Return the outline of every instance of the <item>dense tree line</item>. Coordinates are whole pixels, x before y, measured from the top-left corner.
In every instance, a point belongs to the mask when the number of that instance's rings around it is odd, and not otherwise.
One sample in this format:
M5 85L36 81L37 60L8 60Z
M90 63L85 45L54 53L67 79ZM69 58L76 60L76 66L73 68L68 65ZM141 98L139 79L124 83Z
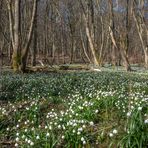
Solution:
M148 0L89 0L16 0L0 0L0 39L1 59L7 59L15 71L25 71L27 65L31 63L34 67L40 61L50 64L80 63L89 63L101 66L106 62L116 66L117 65L124 65L126 70L131 70L130 63L143 63L147 69L148 67Z

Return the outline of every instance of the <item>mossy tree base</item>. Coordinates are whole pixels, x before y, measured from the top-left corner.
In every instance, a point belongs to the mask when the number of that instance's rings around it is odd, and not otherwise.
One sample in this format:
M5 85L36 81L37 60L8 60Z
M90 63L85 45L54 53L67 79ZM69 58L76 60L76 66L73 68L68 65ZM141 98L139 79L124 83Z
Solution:
M14 72L19 72L20 70L20 58L19 54L14 52L12 56L12 67Z

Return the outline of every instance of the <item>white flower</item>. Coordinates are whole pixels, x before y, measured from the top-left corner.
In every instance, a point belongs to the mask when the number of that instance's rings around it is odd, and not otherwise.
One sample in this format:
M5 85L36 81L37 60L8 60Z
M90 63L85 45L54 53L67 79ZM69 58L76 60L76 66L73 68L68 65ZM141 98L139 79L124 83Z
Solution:
M26 141L30 144L31 142L31 140Z
M62 139L66 138L64 137L66 136L62 136Z
M78 131L77 134L78 135L82 134Z
M111 133L108 134L110 135L108 136L113 137L113 134Z
M47 138L50 134L48 133L46 134Z
M127 117L130 117L131 116L131 112L128 112L127 115Z
M46 129L49 127L45 126L45 130Z
M117 134L118 132L115 128L113 131L113 134Z
M5 130L9 131L11 129L8 128Z
M95 113L98 113L98 110L96 110Z
M15 143L15 147L18 147L18 143Z
M19 140L18 136L15 140L18 142Z
M91 121L90 124L92 126L95 124Z
M40 139L40 137L38 136L36 136L36 139Z
M81 120L82 125L84 122L84 120Z
M27 129L25 129L25 132L27 132Z
M26 142L29 140L26 138L25 141Z
M77 131L73 130L73 134L74 133Z
M35 144L32 142L29 144L32 146Z
M49 129L52 130L52 126L49 126Z
M77 123L74 123L73 125L74 127L77 126Z
M61 129L61 125L58 125L58 129Z
M141 111L142 109L142 107L138 107L138 110Z
M19 133L16 133L16 136L19 136Z
M34 131L34 129L36 128L32 127L31 130Z
M148 124L148 119L147 119L143 122L146 124Z
M22 135L22 139L26 138L25 137L25 135Z
M87 144L86 143L85 139L83 142L83 145Z
M83 128L78 128L78 131L83 131Z
M84 137L81 137L81 141L83 142L85 140Z
M63 130L65 130L65 126L63 124L62 126Z

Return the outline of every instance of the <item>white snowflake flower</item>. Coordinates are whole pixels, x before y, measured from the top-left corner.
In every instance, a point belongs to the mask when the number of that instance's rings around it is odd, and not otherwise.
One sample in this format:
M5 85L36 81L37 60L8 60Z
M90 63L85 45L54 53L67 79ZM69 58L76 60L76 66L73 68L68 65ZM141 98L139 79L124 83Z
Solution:
M95 113L98 113L100 111L96 110Z
M27 142L30 144L31 142L30 138Z
M50 134L48 133L46 134L47 138Z
M18 143L15 143L15 147L18 147Z
M19 136L19 133L16 133L16 136Z
M81 137L81 141L83 142L85 140L84 137Z
M109 136L112 137L113 137L113 133L109 133Z
M35 144L32 142L29 144L32 146Z
M61 129L61 125L58 125L58 129Z
M86 143L85 139L83 142L83 145L87 144Z
M63 135L62 138L63 139L66 137Z
M83 131L83 130L82 126L81 128L78 128L78 131Z
M146 124L148 124L148 119L147 119L143 122Z
M130 117L131 116L131 112L128 112L127 115L127 117Z
M90 124L92 126L95 124L91 121Z
M18 142L19 140L18 136L15 140Z
M141 111L142 109L142 107L138 107L138 110Z
M113 131L113 134L117 134L118 132L115 128Z

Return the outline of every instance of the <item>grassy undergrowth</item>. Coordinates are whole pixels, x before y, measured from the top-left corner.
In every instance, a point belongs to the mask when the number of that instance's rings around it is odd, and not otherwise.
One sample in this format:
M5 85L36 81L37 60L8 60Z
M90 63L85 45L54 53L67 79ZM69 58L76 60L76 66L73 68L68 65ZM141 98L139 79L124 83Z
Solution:
M79 148L83 147L90 148L105 148L109 147L134 148L143 148L147 147L148 139L148 74L143 74L119 72L102 72L98 73L92 72L66 73L46 74L40 73L19 75L6 72L2 74L2 76L0 80L2 84L2 91L0 95L0 147L17 147L26 148L30 147L37 148Z

